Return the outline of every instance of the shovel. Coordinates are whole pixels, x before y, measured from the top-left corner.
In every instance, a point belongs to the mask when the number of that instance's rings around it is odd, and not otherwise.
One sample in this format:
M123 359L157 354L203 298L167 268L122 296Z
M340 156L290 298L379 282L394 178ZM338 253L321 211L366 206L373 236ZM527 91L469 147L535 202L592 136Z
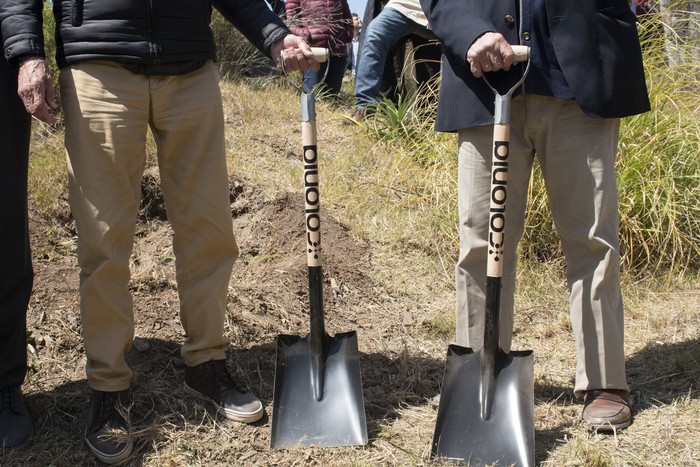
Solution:
M491 192L485 309L484 347L479 351L455 345L449 346L432 447L432 455L474 465L505 465L534 466L534 398L533 355L531 350L505 353L499 345L499 321L501 282L503 267L504 235L510 125L510 108L512 92L523 83L529 69L529 48L524 46L513 46L517 61L528 61L522 78L503 96L484 78L495 94L494 144L492 159Z
M310 318L310 331L307 336L279 335L276 344L276 365L274 387L271 439L271 448L285 448L295 446L344 446L367 444L367 432L359 362L358 339L355 331L341 333L331 336L325 332L322 286L319 185L316 124L314 90L308 91L295 85L301 92L301 110L306 222L306 240L309 292ZM317 62L326 61L327 50L314 48Z

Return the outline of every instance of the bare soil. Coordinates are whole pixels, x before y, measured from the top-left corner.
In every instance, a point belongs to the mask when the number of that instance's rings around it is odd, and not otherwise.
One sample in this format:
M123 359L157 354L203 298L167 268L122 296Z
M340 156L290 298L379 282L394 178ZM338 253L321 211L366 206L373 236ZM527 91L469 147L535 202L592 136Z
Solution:
M227 332L232 344L228 361L232 372L265 402L266 415L260 423L249 426L217 419L213 411L186 396L182 388L183 363L178 350L183 340L171 243L172 235L156 174L146 172L142 185L144 194L133 253L131 290L133 295L136 327L134 345L128 358L135 371L133 416L137 441L136 453L129 462L139 464L212 464L271 465L311 461L310 454L291 453L257 459L257 451L271 452L268 447L275 362L275 339L278 334L305 335L308 331L308 288L304 233L303 195L290 193L277 199L266 199L244 180L231 178L231 210L241 254L234 268L229 294ZM88 465L96 463L82 443L89 391L84 371L85 359L81 336L79 304L79 274L75 250L76 232L66 201L62 199L58 211L40 215L32 207L30 217L35 266L35 285L28 316L30 359L30 373L24 388L36 425L34 440L27 450L8 452L6 460L24 465ZM409 362L405 356L392 359L388 341L398 334L397 329L418 322L416 316L396 316L392 298L371 276L369 265L372 254L370 244L353 236L321 208L326 326L330 334L357 329L362 344L361 367L370 436L376 436L380 424L395 416L404 404L421 404L429 412L428 400L438 393L443 363L437 359ZM182 449L198 451L184 457L178 452L163 455L163 450L179 450L175 439L192 431L212 430L199 447L196 441ZM211 435L221 434L223 424L225 437L242 438L233 443L228 439L212 442Z

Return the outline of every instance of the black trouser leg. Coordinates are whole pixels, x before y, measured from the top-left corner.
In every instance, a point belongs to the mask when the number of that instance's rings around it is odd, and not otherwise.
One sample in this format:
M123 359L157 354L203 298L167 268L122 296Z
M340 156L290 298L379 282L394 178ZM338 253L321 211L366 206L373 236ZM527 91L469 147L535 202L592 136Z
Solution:
M0 57L0 387L8 385L21 385L25 377L27 365L26 332L26 314L33 281L33 273L29 243L27 207L27 185L28 157L31 123L30 117L25 110L17 94L17 78L16 71L10 68L5 60Z

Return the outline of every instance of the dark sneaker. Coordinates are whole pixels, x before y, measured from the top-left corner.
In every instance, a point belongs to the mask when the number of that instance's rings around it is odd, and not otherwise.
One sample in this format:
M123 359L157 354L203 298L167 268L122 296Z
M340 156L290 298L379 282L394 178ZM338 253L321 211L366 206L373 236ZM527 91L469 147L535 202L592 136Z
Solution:
M5 448L18 447L25 443L30 437L32 433L32 421L25 406L19 386L5 386L0 389L0 449Z
M101 461L107 464L115 464L123 461L131 455L133 448L133 444L130 433L130 420L131 396L129 390L115 392L92 391L91 399L91 409L89 422L84 439L92 453Z
M192 367L186 368L184 387L187 393L202 399L212 402L216 407L217 411L229 419L246 423L252 423L261 419L263 414L263 407L260 401L251 393L240 389L231 376L228 371L225 360L214 360Z

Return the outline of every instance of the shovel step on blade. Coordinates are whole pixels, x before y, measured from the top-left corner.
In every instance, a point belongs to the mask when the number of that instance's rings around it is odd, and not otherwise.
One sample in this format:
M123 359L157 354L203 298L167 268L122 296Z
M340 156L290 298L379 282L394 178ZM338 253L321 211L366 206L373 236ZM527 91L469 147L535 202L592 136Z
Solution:
M314 390L314 378L309 348L309 336L279 335L277 339L277 358L274 387L271 441L271 448L281 448L315 446L343 446L362 445L367 443L366 421L360 373L358 343L356 331L326 337L325 369L322 398L317 400Z
M446 366L432 447L432 456L445 458L473 466L486 465L509 466L534 466L534 358L531 351L516 351L499 354L493 399L490 416L485 421L482 417L482 405L480 400L481 380L480 358L472 349L450 344L448 350Z

